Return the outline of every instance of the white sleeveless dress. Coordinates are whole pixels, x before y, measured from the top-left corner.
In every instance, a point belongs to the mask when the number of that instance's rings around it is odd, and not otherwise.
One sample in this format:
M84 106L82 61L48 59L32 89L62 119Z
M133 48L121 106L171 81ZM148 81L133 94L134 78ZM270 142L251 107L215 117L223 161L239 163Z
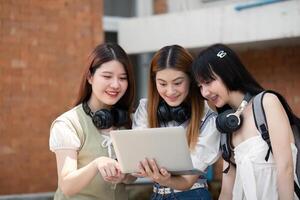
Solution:
M265 160L265 157L269 147L266 142L262 138L260 134L250 138L244 141L234 148L234 152L235 154L234 158L237 165L236 172L236 176L233 191L233 200L275 200L279 199L277 188L276 164L271 152L267 163ZM296 178L295 168L296 170L296 161L297 149L295 144L291 144L292 153L293 157L294 169L294 175ZM298 199L294 193L294 199L297 200Z

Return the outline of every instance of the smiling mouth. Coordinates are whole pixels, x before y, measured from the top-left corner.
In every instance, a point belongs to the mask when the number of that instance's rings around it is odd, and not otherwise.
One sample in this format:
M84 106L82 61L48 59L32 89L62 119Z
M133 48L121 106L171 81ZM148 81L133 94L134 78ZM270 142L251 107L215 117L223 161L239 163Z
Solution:
M177 100L178 98L178 96L174 97L166 97L169 101L173 102Z
M210 97L207 99L213 102L216 102L218 98L218 96L216 94L215 96Z
M117 97L119 93L119 92L110 91L106 91L106 94L112 97Z

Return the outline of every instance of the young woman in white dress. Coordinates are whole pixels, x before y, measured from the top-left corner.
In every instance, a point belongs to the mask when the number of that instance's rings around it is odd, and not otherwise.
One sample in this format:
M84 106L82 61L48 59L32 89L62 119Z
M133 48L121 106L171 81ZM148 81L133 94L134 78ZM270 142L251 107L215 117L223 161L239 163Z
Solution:
M297 149L295 145L291 127L286 113L282 105L276 95L269 93L265 93L263 100L263 105L268 125L272 150L267 161L265 160L269 147L257 129L254 120L251 100L244 109L241 115L243 120L240 128L231 134L231 146L232 154L231 158L232 162L236 164L235 168L231 163L228 173L223 173L222 186L220 200L230 199L239 200L292 199L296 198L294 191L294 184L295 168ZM235 52L228 47L222 44L217 44L209 47L201 52L195 60L193 64L193 73L200 89L202 96L217 107L218 111L221 113L228 109L232 109L236 110L240 105L246 94L250 94L252 97L264 90L246 69ZM228 168L228 163L224 161L224 170Z

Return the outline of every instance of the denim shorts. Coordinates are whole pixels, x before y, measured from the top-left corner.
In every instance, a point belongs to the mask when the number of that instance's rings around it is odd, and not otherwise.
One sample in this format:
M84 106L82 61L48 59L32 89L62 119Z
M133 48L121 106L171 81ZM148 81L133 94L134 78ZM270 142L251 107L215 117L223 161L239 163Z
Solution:
M179 192L172 192L169 194L163 194L153 193L151 197L151 200L212 200L212 198L210 192L205 188L198 188L196 189Z

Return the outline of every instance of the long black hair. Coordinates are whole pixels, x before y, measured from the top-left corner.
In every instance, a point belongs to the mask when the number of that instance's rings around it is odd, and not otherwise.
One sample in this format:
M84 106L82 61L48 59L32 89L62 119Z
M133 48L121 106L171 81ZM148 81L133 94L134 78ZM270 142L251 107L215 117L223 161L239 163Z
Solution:
M245 93L250 93L253 97L264 90L265 90L254 78L246 68L236 53L232 49L227 46L223 44L215 44L201 51L195 60L192 65L192 70L194 78L199 82L215 80L216 78L215 74L220 77L227 88L231 91L239 91ZM294 114L283 97L284 101L283 105L289 117L290 122L296 124L300 127L300 119ZM217 111L221 112L228 108L228 105L226 105ZM280 94L276 95L279 97Z
M254 96L264 90L264 89L253 77L246 68L236 53L232 49L227 46L223 44L215 44L201 51L194 61L192 67L193 75L195 79L199 82L204 82L214 80L216 79L216 75L219 76L227 88L231 91L239 91L243 93L249 93ZM219 108L218 111L222 111L229 108L227 105L222 108Z
M193 74L196 80L200 81L207 81L216 79L215 74L219 76L230 91L240 91L244 93L248 92L253 95L255 95L264 90L262 86L257 82L245 67L236 53L231 49L227 46L223 44L215 44L202 51L194 61L192 66Z

